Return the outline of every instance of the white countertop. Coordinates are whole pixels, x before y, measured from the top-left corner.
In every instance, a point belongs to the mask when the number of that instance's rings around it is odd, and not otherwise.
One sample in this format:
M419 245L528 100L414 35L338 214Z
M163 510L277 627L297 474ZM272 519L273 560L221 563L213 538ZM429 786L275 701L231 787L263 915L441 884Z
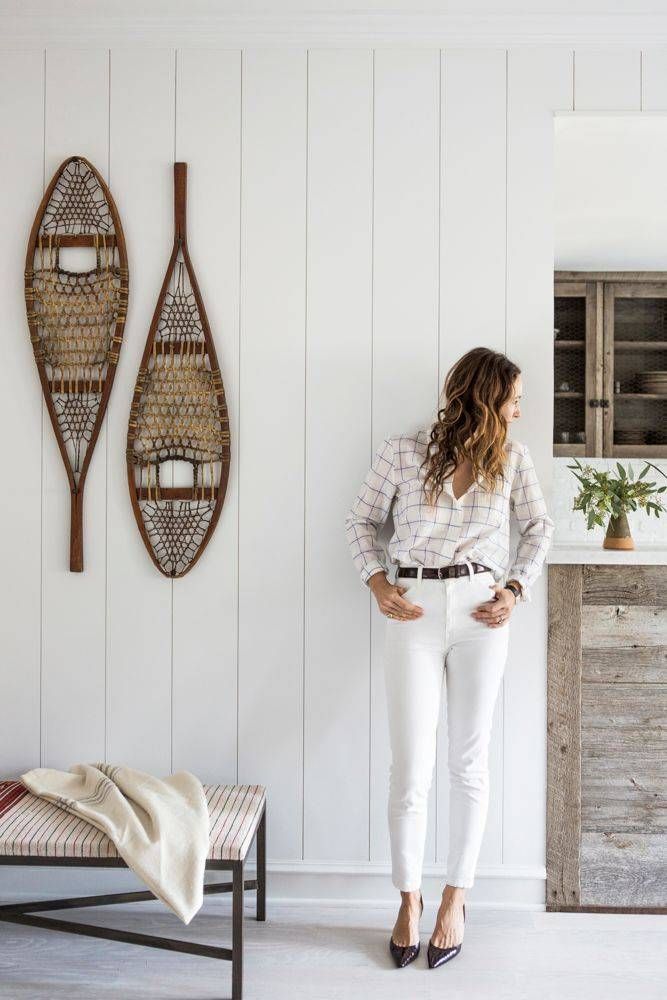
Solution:
M635 549L627 550L614 550L604 549L600 540L594 543L588 542L558 543L554 542L547 554L546 562L553 564L598 564L667 565L667 546L657 544L651 545L635 541Z

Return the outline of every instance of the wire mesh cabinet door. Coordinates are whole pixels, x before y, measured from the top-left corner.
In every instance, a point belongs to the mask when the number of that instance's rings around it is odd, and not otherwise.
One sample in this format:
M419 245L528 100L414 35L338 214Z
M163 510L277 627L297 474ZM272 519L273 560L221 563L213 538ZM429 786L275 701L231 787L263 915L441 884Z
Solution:
M581 280L556 280L554 287L554 454L568 457L598 455L602 453L602 412L599 403L602 392L602 282Z
M604 285L604 395L606 403L604 410L604 455L612 457L638 457L663 458L667 456L667 283L662 272L629 272L625 282L618 275Z

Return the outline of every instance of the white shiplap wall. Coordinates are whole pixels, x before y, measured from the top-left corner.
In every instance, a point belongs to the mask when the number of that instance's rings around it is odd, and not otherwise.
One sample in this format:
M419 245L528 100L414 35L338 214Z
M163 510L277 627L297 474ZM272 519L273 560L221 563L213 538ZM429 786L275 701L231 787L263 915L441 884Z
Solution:
M554 110L667 108L664 50L536 48L441 48L435 47L329 48L87 48L7 49L0 55L0 132L5 150L0 189L0 285L5 349L0 374L0 419L5 430L4 485L0 498L5 569L1 583L0 762L3 773L105 759L164 774L186 767L208 781L262 782L269 788L269 859L275 870L387 872L386 787L389 760L382 670L382 620L352 566L343 536L343 516L382 437L433 417L445 371L462 352L479 342L507 352L524 369L524 415L513 435L529 444L547 493L550 489L552 409L553 119ZM175 157L189 162L189 230L192 253L217 343L231 413L232 467L226 503L214 538L196 570L177 582L163 579L149 561L135 527L126 489L124 447L131 390L172 237L172 164ZM69 514L66 482L34 370L22 298L22 260L29 227L44 186L63 157L76 152L90 157L110 182L126 231L131 272L129 313L117 380L90 474L85 501L85 573L67 572ZM544 861L546 578L513 625L509 661L493 724L491 802L478 875L534 877L538 901ZM428 831L427 871L443 875L447 846L446 730L442 725Z

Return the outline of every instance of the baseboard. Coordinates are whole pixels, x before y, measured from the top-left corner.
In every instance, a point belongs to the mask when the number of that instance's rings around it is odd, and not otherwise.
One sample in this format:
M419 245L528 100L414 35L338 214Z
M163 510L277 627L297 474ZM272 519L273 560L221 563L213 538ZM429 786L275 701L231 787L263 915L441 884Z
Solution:
M397 891L391 880L390 864L318 862L297 862L287 861L268 864L267 889L269 897L275 900L297 900L333 904L339 902L348 905L355 903L366 905L371 904L395 903ZM493 906L533 906L542 909L545 905L546 872L544 866L479 865L474 884L467 892L467 898L476 903ZM446 869L444 865L425 865L423 869L422 889L425 902L439 899L446 881Z
M390 865L386 864L336 862L302 862L290 860L267 862L267 900L275 902L298 902L322 905L394 905L397 889L392 885ZM24 899L55 898L79 895L129 891L145 888L133 872L127 870L43 867L0 866L0 901L8 903ZM482 906L545 909L545 870L542 866L479 865L474 886L467 890L467 897L473 904ZM425 865L423 872L422 890L426 902L438 900L446 881L446 869L440 865ZM231 876L226 872L208 872L206 881L221 881ZM206 905L229 905L225 897L206 900ZM254 861L247 864L247 878L254 878Z

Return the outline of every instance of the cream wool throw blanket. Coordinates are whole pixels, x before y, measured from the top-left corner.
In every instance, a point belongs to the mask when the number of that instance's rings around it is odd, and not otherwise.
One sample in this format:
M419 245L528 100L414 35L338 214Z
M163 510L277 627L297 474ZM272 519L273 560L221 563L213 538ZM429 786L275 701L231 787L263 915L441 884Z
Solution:
M207 802L201 782L189 772L181 771L162 779L129 767L98 763L74 765L69 772L46 768L35 768L21 775L20 779L31 792L84 819L108 835L121 857L154 894L187 925L202 905L204 874L209 845L209 815Z

